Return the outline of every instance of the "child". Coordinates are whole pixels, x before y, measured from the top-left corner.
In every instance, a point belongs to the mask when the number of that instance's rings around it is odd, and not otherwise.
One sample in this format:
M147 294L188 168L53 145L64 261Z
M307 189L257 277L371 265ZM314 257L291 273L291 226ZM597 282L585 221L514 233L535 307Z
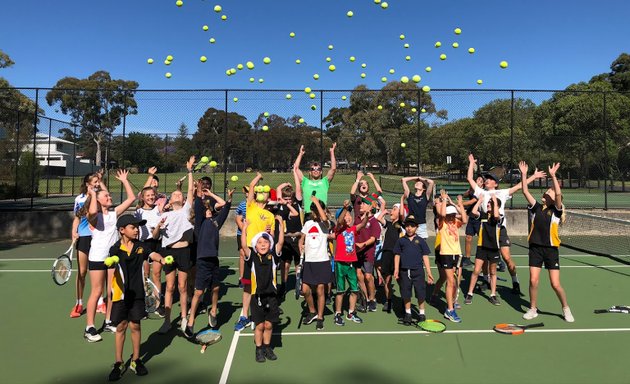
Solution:
M393 250L397 240L402 236L401 213L401 203L394 204L390 212L390 220L386 220L384 215L379 215L378 219L385 231L382 249L382 254L380 262L380 270L381 274L384 278L384 287L385 299L386 301L383 307L384 312L391 313L392 304L391 295L392 292L391 281L394 270L394 255ZM385 202L383 199L382 203L385 207Z
M262 363L268 360L276 360L277 358L270 344L272 334L273 324L279 322L279 305L277 296L276 277L276 272L279 261L278 253L282 251L283 235L281 231L275 249L273 237L264 231L253 236L252 241L248 244L244 235L241 239L245 254L246 266L251 272L251 293L250 314L255 326L254 339L256 347L255 358L257 362ZM245 219L243 231L247 231L249 219Z
M562 305L563 317L568 322L575 321L567 302L565 292L560 283L559 249L560 241L558 234L558 228L561 223L564 209L560 185L555 174L560 167L560 163L554 163L548 170L553 183L553 188L547 189L542 198L543 204L538 203L528 190L527 179L528 165L522 160L518 165L522 175L522 191L529 204L528 208L531 222L531 230L528 237L529 247L529 259L530 281L529 291L530 295L530 308L522 317L528 321L538 316L537 309L537 301L539 277L543 263L549 272L550 283Z
M145 298L143 271L143 265L147 258L164 265L164 260L160 254L150 251L143 242L138 241L139 227L146 224L146 220L140 220L130 215L122 215L117 219L116 226L121 237L109 250L109 255L118 257L119 261L114 268L115 272L112 281L112 323L116 325L115 354L115 362L109 376L109 381L116 381L120 379L125 369L125 364L123 360L123 351L127 328L131 327L131 334L133 350L130 367L138 376L148 375L148 371L140 358L141 330L141 320L146 316L144 296Z
M428 239L428 235L426 223L426 209L433 196L434 181L430 179L417 176L407 177L401 179L405 198L410 212L415 217L418 224L417 231L419 236L426 240ZM414 187L414 194L411 194L407 183L412 180L416 180Z
M465 253L462 262L462 267L467 267L473 264L470 261L473 237L479 235L480 221L470 214L478 199L475 197L473 188L469 188L469 190L464 193L463 197L468 198L463 204L469 217L465 232ZM478 187L482 188L484 184L484 179L482 175L476 175L475 180Z
M419 237L416 233L418 227L418 223L413 215L409 215L404 222L405 236L397 240L393 250L394 256L394 278L398 281L404 305L405 313L403 319L404 325L411 325L413 321L412 317L411 308L412 286L418 301L419 313L419 322L426 321L425 310L425 299L426 293L425 272L426 274L426 282L432 284L433 280L428 257L430 253L428 246L423 238Z
M474 219L480 221L480 227L478 237L477 252L474 267L469 286L468 292L465 298L465 304L472 304L473 296L473 292L484 263L489 263L490 286L491 292L489 300L493 305L500 305L500 300L496 297L497 271L497 264L500 259L499 248L499 240L500 222L499 209L501 202L497 198L493 194L486 210L486 214L482 216L479 210L480 200L476 203L470 213Z
M305 177L299 167L302 159L305 153L304 146L300 147L298 155L293 166L293 171L296 188L299 184L301 189L308 200L314 191L318 199L325 205L327 201L329 186L333 179L336 172L336 167L337 163L335 157L335 153L336 143L334 143L330 149L330 168L324 178L323 173L322 165L316 161L310 164L309 177ZM310 212L310 204L305 204L304 209L306 214ZM298 200L303 199L300 193Z
M302 202L296 198L296 194L290 183L284 183L279 185L276 189L279 200L278 214L282 219L282 228L285 238L285 243L282 252L282 266L281 271L282 283L279 287L279 296L283 298L286 291L286 287L290 268L292 262L296 268L300 261L299 241L303 224L303 214L300 206Z
M231 206L234 189L228 189L228 199L226 203L218 196L207 189L202 192L221 204L222 207L215 218L216 213L211 205L210 200L206 200L206 205L203 212L195 204L195 218L203 217L200 226L197 247L197 271L195 280L194 295L192 299L188 320L184 333L187 338L192 338L194 335L194 324L197 308L205 289L211 289L212 293L212 304L211 309L208 315L208 325L214 329L217 325L217 310L220 280L219 275L219 262L218 258L219 240L219 232L228 216Z

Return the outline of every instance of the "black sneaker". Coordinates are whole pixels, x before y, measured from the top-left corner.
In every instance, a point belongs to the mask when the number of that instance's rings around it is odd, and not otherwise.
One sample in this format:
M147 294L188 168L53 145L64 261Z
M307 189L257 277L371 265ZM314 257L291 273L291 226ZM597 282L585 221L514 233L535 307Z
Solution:
M98 342L102 340L101 336L95 328L96 327L91 327L84 331L84 337L89 343Z
M356 310L355 312L350 312L346 315L346 319L350 321L352 321L356 323L361 323L364 321L356 314Z
M413 322L412 316L411 313L405 313L404 317L403 318L402 323L407 326L410 326Z
M136 359L138 360L132 360L130 364L130 367L132 371L134 371L137 376L144 376L148 374L148 371L141 359Z
M489 300L491 304L492 304L496 306L502 305L499 299L495 296L490 296Z
M265 354L263 350L263 347L256 347L255 358L256 362L260 363L264 363L266 361Z
M270 346L263 346L262 349L264 357L265 358L268 360L274 361L277 360L277 357Z
M154 313L160 318L164 318L165 316L165 309L161 304Z
M506 270L506 266L502 259L500 260L497 266L497 272L505 272Z
M375 300L371 301L369 301L367 306L369 307L367 308L369 312L376 312L377 310L377 304Z
M520 283L516 282L513 282L513 287L511 291L513 294L520 295L522 294L520 288Z
M469 294L466 294L464 302L464 304L468 305L472 304L473 299L473 295Z
M124 362L115 362L113 366L112 370L109 375L108 378L109 381L118 381L122 376L125 370L125 366Z
M465 268L470 267L474 264L471 261L470 257L464 257L462 260L462 267Z
M310 313L306 315L303 321L304 326L305 325L308 325L314 322L317 318L317 314L315 313Z
M316 328L317 331L323 330L324 328L324 320L322 319L317 319Z
M343 317L341 313L336 313L334 319L334 321L335 325L340 326L344 326L345 324Z
M191 326L187 326L184 331L184 336L188 339L193 339L194 335L193 329Z
M382 311L384 312L391 313L391 300L387 300L383 307Z
M363 305L358 302L357 301L355 310L359 312L365 313L367 312L367 308Z
M418 320L419 322L423 322L426 321L426 315L424 314L419 314L418 316Z

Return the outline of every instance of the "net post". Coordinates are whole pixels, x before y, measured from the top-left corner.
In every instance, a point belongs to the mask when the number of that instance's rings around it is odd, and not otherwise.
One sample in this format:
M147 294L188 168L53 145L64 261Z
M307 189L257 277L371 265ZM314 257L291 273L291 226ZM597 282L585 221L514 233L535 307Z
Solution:
M36 138L38 123L38 111L39 107L38 103L39 99L39 88L36 88L35 97L35 105L33 127L33 161L31 167L31 177L30 200L30 208L32 211L34 204L35 177L35 169L37 160L36 153Z

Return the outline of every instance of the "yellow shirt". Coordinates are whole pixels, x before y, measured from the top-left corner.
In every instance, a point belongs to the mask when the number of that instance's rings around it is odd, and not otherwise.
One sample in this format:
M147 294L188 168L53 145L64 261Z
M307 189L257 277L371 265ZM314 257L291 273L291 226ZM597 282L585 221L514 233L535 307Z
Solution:
M247 245L251 247L251 241L255 235L266 230L267 226L271 226L271 236L274 233L275 223L274 215L267 210L258 206L256 202L252 200L246 204L246 214L245 216L248 223L246 238L247 238Z
M462 222L458 220L449 224L443 220L440 220L439 234L440 236L440 255L462 255L459 237L459 233L458 229L462 226Z

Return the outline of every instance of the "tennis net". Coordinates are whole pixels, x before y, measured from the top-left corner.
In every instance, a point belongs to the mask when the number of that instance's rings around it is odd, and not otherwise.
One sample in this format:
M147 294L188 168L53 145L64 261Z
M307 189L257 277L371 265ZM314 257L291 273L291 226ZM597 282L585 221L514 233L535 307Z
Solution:
M619 213L599 212L596 214L567 211L565 220L560 229L560 234L562 241L562 246L573 250L590 254L618 259L626 263L630 262L630 220L626 220L630 217L630 213Z

